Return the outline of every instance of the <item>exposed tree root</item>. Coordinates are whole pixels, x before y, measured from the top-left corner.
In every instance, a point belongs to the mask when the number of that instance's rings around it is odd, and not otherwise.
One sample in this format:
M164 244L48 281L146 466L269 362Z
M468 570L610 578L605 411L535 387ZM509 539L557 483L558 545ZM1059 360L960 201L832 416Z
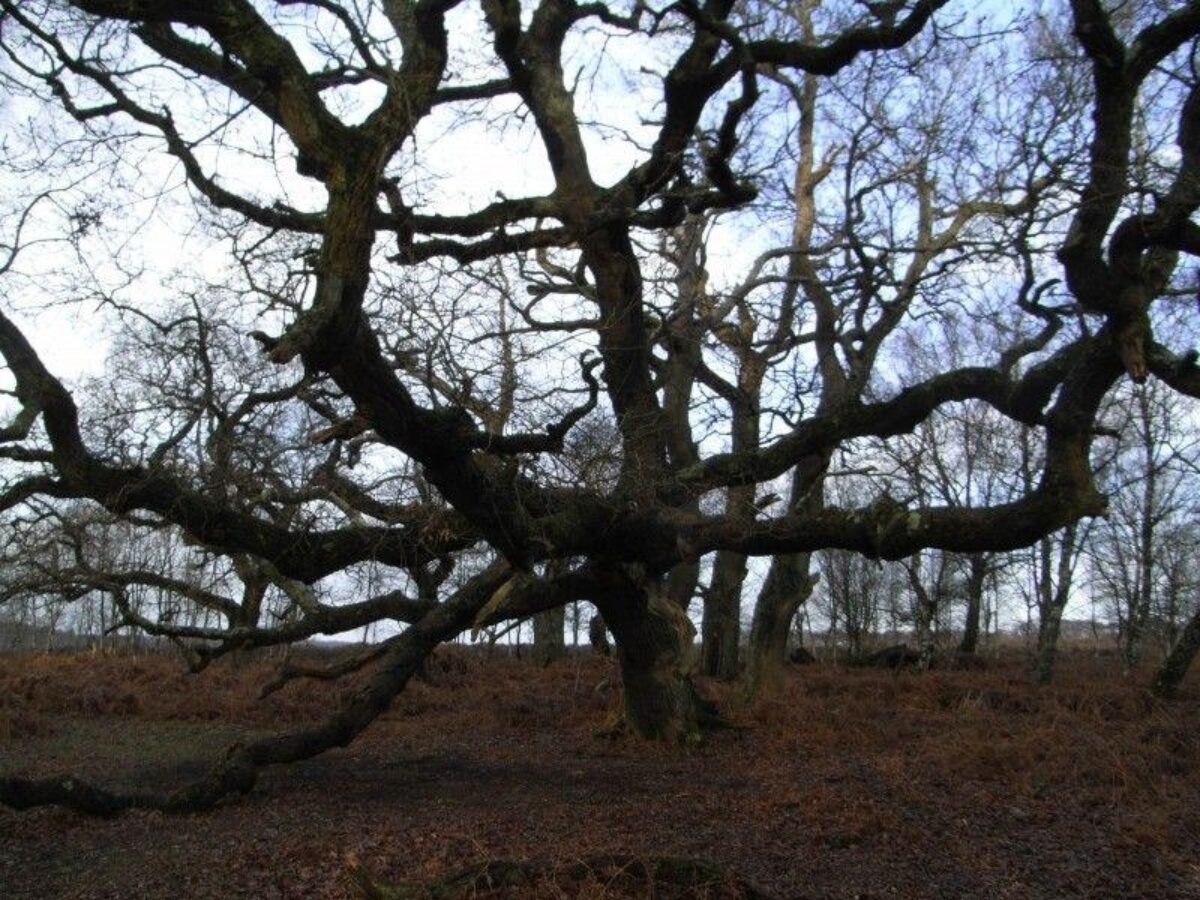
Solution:
M497 563L468 581L453 597L436 607L394 640L371 681L330 718L316 728L277 735L247 744L234 744L208 775L169 794L115 793L68 775L44 779L0 778L0 803L19 810L54 804L92 815L111 816L134 807L175 813L209 810L228 795L251 791L263 766L306 760L336 746L346 746L384 711L437 645L465 630L492 595L512 575L507 565Z
M466 867L434 881L422 883L403 882L389 883L375 877L353 857L349 862L348 877L353 888L366 900L460 900L527 891L540 884L554 884L560 891L584 883L598 884L616 891L637 891L637 896L674 897L701 897L746 900L771 900L772 896L721 865L702 860L670 857L644 858L622 855L601 855L567 863L555 863L533 860L490 860Z

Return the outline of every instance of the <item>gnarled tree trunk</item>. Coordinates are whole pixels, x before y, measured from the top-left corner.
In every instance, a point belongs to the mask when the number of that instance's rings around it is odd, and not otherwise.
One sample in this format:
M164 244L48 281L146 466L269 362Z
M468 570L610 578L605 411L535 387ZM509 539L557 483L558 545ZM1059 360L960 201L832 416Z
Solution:
M703 723L713 717L713 711L696 693L692 680L695 665L694 626L680 607L672 602L660 580L652 577L627 576L620 579L599 603L604 618L616 641L624 691L624 722L634 734L644 738L684 743L698 740Z
M747 692L751 694L768 693L776 690L781 686L787 657L787 644L792 622L797 612L810 596L819 578L809 572L811 554L789 554L775 557L759 595L753 616L747 652Z
M775 691L781 686L787 658L787 643L792 621L797 611L810 597L819 577L810 573L811 553L780 554L774 557L756 603L747 650L746 689L750 695ZM816 454L805 459L793 469L788 508L816 513L824 506L824 477L829 461L828 455Z

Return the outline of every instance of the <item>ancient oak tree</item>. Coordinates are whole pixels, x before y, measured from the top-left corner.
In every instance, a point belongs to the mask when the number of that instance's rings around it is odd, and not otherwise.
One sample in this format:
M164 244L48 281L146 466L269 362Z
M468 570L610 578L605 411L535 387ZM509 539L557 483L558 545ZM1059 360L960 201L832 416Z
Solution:
M329 671L285 667L277 684L374 667L368 685L321 727L234 747L207 778L168 796L116 794L71 780L0 781L0 801L18 807L57 802L104 814L132 806L195 810L253 785L257 769L347 743L382 711L437 644L469 630L591 601L616 639L627 727L641 736L690 741L715 712L694 690L691 600L704 592L710 672L735 673L739 606L749 559L770 558L750 631L752 680L769 684L783 663L789 620L812 588L810 553L831 549L910 560L927 550L980 555L1027 545L1106 508L1091 453L1100 409L1122 377L1200 395L1195 356L1157 323L1194 297L1200 197L1200 2L1070 0L989 22L952 0L644 3L550 0L0 0L6 214L0 260L0 465L5 595L108 596L122 624L178 642L196 669L227 653L396 621L406 626ZM1036 435L1035 472L1004 490L959 490L960 478L900 494L870 477L886 454L858 455L962 404ZM110 358L100 374L65 379L54 335L35 325L35 309L69 304ZM865 494L824 490L849 471L874 485ZM942 345L969 324L990 323L987 339ZM902 364L914 342L926 345L923 366Z

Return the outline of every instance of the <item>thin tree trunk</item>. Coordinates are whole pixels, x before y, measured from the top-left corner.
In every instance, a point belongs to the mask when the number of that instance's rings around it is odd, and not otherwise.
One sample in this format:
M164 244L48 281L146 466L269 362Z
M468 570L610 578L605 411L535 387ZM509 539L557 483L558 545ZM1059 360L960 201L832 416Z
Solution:
M930 601L920 600L918 604L916 620L915 638L920 659L916 667L921 670L926 670L932 667L936 650L933 626L937 611L936 604Z
M978 647L980 624L981 596L974 594L968 595L963 635L958 650L959 656L970 657L975 655Z
M1053 603L1042 610L1039 626L1035 663L1035 676L1038 683L1044 685L1052 682L1057 653L1057 646L1065 604Z
M747 556L723 549L716 554L710 586L705 594L701 669L705 675L731 682L738 676L742 592L747 572ZM747 452L759 447L760 423L758 400L766 368L764 359L739 340L733 343L739 355L738 388L741 396L748 399L732 404L731 448L734 453ZM732 525L749 526L755 515L755 488L752 484L729 487L726 493L726 514Z
M1143 648L1142 644L1151 609L1155 584L1155 559L1157 551L1156 528L1158 501L1158 469L1155 458L1155 438L1152 427L1153 413L1150 404L1150 397L1145 387L1137 391L1139 414L1139 429L1145 465L1140 510L1140 522L1136 549L1138 554L1136 582L1137 586L1135 607L1132 611L1125 654L1126 669L1132 670L1140 660Z
M958 651L959 657L972 657L976 654L979 638L981 613L983 602L983 591L987 573L987 557L983 554L972 554L969 559L969 572L966 614L962 639Z
M1035 666L1035 676L1038 683L1049 684L1053 676L1062 617L1070 596L1078 534L1078 524L1072 524L1064 530L1060 539L1056 578L1052 580L1050 565L1052 544L1050 538L1043 538L1040 543L1041 571L1038 587L1039 626Z
M666 442L671 463L676 469L699 462L700 456L692 434L691 410L697 370L702 359L702 344L705 327L696 314L706 295L707 275L700 260L704 239L706 218L701 215L689 215L673 233L668 245L676 263L676 304L668 320L666 338L667 358L662 387L662 399ZM668 574L667 593L674 603L687 612L696 593L700 575L699 559L677 563ZM692 497L682 506L685 511L699 514L699 498Z
M921 576L922 559L919 553L905 568L909 582L916 600L913 612L914 624L914 639L920 658L918 669L925 670L931 667L935 651L933 627L938 608L938 595L930 593L922 581Z

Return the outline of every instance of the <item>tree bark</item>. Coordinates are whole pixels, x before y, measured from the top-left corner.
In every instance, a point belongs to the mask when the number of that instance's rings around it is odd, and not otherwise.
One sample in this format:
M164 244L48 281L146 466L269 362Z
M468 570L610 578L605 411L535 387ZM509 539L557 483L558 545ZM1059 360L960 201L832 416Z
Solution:
M1035 677L1039 684L1048 684L1052 681L1057 653L1057 643L1059 636L1062 616L1066 605L1054 603L1043 609L1039 626L1035 665Z
M1179 686L1200 649L1200 608L1191 617L1156 674L1151 687L1151 693L1161 698L1170 698L1176 695Z
M540 665L546 665L563 657L566 651L565 638L566 606L561 606L536 615L533 619L534 643L534 658Z
M932 593L921 580L921 571L922 557L918 555L905 567L911 587L915 596L915 606L913 611L914 625L914 639L920 658L918 669L925 670L931 667L936 650L933 626L940 604L941 584L937 584Z
M811 554L790 554L774 557L758 599L752 621L746 660L746 690L751 696L776 692L782 686L787 656L787 645L792 622L798 610L809 598L818 580L817 576L809 573Z
M733 681L739 674L739 648L741 633L741 603L742 587L747 573L747 556L736 552L720 551L716 555L711 583L704 595L701 671L707 676L726 681Z
M667 592L672 601L686 613L689 609L699 583L700 569L699 560L679 562L671 570L667 579Z
M987 573L987 557L983 554L972 554L969 559L969 576L967 588L967 603L963 634L958 651L959 657L973 657L978 647L983 591Z
M659 579L644 577L624 577L600 603L605 620L616 641L624 691L624 724L639 737L678 743L689 743L699 740L702 725L715 717L714 710L696 694L692 679L695 662L694 640L695 629L688 617L669 597Z

